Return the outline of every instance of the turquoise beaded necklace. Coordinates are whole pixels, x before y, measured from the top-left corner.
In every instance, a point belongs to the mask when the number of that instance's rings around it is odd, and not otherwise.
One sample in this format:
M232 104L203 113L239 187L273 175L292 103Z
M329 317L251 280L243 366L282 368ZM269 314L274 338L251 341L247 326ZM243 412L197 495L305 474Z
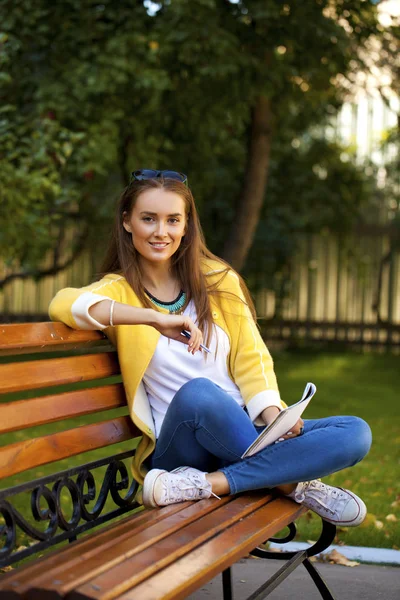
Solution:
M171 313L177 313L182 309L186 302L186 294L182 289L178 296L174 301L168 302L164 302L160 300L155 297L146 289L145 290L147 295L153 303L159 307L167 310Z

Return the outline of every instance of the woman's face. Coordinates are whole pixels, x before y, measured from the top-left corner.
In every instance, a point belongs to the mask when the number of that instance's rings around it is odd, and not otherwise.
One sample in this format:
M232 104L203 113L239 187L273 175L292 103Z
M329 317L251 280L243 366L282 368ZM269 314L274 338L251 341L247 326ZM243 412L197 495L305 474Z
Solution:
M181 196L174 192L159 188L153 188L142 192L138 197L130 216L124 214L123 226L132 236L133 245L144 261L148 261L152 263L169 263L173 255L180 246L182 238L185 234L187 221L185 211L185 201Z

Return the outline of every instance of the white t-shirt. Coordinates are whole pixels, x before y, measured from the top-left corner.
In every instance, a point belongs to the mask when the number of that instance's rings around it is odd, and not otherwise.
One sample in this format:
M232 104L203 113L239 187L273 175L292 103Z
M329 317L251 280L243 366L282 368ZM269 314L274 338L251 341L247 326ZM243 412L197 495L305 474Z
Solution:
M236 400L240 406L244 406L244 401L237 386L228 375L227 360L230 348L229 339L226 333L219 327L215 325L209 348L212 354L207 354L201 350L194 355L188 352L187 345L161 335L154 354L143 378L143 382L149 399L155 425L156 436L158 439L165 414L171 401L183 384L197 377L206 377L219 386ZM197 318L194 302L190 301L183 314L190 316L195 323Z

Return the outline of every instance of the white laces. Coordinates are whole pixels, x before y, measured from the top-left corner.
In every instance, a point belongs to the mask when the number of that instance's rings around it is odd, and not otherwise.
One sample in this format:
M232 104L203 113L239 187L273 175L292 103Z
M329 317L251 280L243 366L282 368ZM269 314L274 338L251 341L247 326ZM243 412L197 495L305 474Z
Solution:
M211 495L219 499L220 499L217 495L212 492L210 483L205 479L200 478L196 473L191 472L186 474L171 473L171 477L167 478L163 482L163 489L166 502L171 503L187 500L187 501L207 498Z
M319 480L310 480L312 481L300 482L296 488L288 496L312 510L328 521L336 525L351 526L356 526L362 523L365 518L367 511L365 504L358 496L345 489L328 485L323 483Z
M311 508L317 506L332 514L336 514L342 508L344 503L348 500L348 496L339 488L328 486L318 480L314 480L309 482L304 482L301 490L299 490L301 497L301 501ZM298 497L296 493L296 499Z

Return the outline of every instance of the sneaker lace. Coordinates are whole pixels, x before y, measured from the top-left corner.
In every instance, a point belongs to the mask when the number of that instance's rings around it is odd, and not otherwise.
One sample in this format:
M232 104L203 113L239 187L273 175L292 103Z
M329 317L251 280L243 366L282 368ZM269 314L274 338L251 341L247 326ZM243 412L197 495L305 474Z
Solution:
M308 503L316 503L328 512L334 515L337 511L339 500L346 499L346 495L338 488L327 486L319 480L313 480L315 481L305 482L302 492L310 502Z
M189 500L197 498L197 491L204 490L210 492L211 495L218 499L221 498L210 490L210 485L206 480L205 482L195 475L190 475L178 479L175 483L165 490L170 501L173 500L177 497L183 496Z

